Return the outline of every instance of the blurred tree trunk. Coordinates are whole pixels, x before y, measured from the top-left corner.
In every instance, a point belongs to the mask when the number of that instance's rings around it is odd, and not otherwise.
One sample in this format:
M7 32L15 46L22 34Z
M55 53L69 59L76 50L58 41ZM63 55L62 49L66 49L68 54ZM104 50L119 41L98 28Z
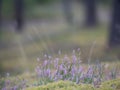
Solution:
M120 0L113 0L114 4L113 2L113 11L112 15L113 13L111 26L110 28L110 32L109 43L109 47L120 47Z
M0 0L0 28L1 30L2 18L2 0Z
M62 0L63 5L63 9L65 17L66 20L68 24L72 25L73 23L73 19L72 6L72 0Z
M85 25L88 26L95 26L97 24L97 20L96 9L96 0L85 0L86 14L86 18Z
M24 0L14 0L15 6L15 19L17 24L16 28L18 31L22 31L21 30L23 26L23 20L24 6Z

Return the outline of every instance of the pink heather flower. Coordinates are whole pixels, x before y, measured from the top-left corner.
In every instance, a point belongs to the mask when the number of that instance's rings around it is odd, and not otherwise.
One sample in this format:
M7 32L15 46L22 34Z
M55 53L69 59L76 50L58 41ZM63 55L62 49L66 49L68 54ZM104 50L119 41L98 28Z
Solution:
M46 59L43 64L43 66L45 66L49 63L48 62Z
M93 68L90 66L88 69L87 73L85 75L86 78L92 78L93 76Z
M83 72L83 67L81 65L78 70L79 73Z
M18 88L19 87L15 86L14 85L13 90L17 90Z
M45 76L50 77L51 73L51 70L49 69L48 68L45 72Z
M79 53L80 49L80 48L78 48L77 50Z
M90 74L94 73L93 72L93 68L90 66L88 69L87 73Z
M58 79L56 75L54 78L54 81L57 81Z
M64 69L64 74L67 75L67 71L68 70Z
M75 64L77 60L77 58L74 54L72 57L73 64L74 63Z
M64 69L62 63L59 67L60 70L63 70Z
M74 76L75 75L77 70L75 66L73 66L71 72L72 75Z
M54 63L54 67L57 68L58 67L59 59L60 58L55 58Z
M64 57L65 62L66 61L70 61L70 59L66 54Z
M3 88L1 89L3 90L7 90L7 88L5 87Z

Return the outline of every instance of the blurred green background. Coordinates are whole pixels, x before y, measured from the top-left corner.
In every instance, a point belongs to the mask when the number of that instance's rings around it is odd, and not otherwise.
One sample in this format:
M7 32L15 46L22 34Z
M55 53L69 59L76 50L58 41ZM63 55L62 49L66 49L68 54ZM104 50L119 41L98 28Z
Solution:
M71 55L72 51L73 50L79 48L81 49L81 58L83 62L83 63L87 63L88 58L91 58L91 62L93 62L99 59L101 61L107 62L111 62L111 63L116 61L118 64L119 58L119 54L114 53L114 51L110 52L106 49L108 45L109 31L111 11L111 4L112 0L98 0L98 4L97 8L99 24L95 27L89 28L82 26L84 21L84 7L83 0L80 0L81 2L78 3L79 0L73 0L74 1L72 5L72 10L74 14L74 20L75 24L73 26L66 23L61 4L61 0L25 0L25 24L24 31L20 34L14 32L14 15L13 0L3 0L2 17L4 22L3 28L4 29L0 31L0 63L0 73L1 75L6 73L7 72L14 73L12 74L17 74L21 73L25 71L33 71L35 66L37 62L36 59L43 56L45 54L53 56L57 56L58 55L58 51L61 50L63 56L66 54ZM91 53L91 49L93 46L92 55L90 55Z

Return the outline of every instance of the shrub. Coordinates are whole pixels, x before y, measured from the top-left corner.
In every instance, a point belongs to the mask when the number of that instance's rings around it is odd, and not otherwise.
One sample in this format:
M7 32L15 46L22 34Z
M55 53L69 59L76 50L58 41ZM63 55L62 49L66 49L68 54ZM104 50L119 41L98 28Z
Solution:
M100 83L108 79L110 80L111 79L115 79L116 77L116 73L117 75L116 69L112 70L109 72L108 68L105 68L105 65L100 63L99 61L94 65L87 64L89 65L87 66L86 64L85 68L82 64L82 62L80 56L80 52L78 49L77 51L73 50L73 52L71 56L64 55L66 56L62 57L59 57L59 56L55 58L50 56L46 56L46 54L44 58L43 57L41 62L41 59L39 64L38 62L38 66L35 69L36 74L38 79L37 83L35 84L36 86L43 85L48 84L46 83L62 80L66 80L74 82L77 84L81 83L86 84L93 84L95 86L102 84ZM107 73L107 76L104 72L106 71L110 73Z
M98 88L93 87L92 85L86 84L76 84L72 82L68 81L60 81L52 83L50 83L46 85L35 87L28 88L25 90L120 90L120 79L115 79L117 80L112 80L105 82L103 82L101 86Z
M59 82L49 83L49 84L38 87L34 87L26 89L27 90L94 90L93 86L85 84L78 85L72 82L68 81L57 81Z

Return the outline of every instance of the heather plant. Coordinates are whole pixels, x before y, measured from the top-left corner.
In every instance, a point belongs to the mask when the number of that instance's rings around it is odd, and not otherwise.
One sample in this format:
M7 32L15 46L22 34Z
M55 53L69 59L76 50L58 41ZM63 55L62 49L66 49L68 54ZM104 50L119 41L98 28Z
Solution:
M0 89L1 88L0 90L24 90L22 89L26 88L26 80L23 79L19 77L14 77L14 78L7 75L8 76L4 79L3 77L0 81L0 87L1 85ZM7 72L7 74L8 74L8 73Z
M117 74L116 70L111 70L107 76L106 74L105 76L104 71L106 68L105 69L105 64L100 63L98 59L96 63L97 64L92 65L88 64L88 66L84 66L82 65L82 61L80 57L80 49L76 50L73 50L72 55L68 56L69 55L62 56L64 57L59 56L54 58L50 56L45 55L45 56L42 61L44 62L41 63L39 59L38 62L40 62L40 64L38 64L38 65L35 69L35 71L37 75L38 80L39 80L37 84L34 85L44 85L50 82L52 82L62 80L68 80L76 83L77 84L83 83L86 84L94 84L92 85L96 86L100 85L103 81L107 80L106 77L108 77L110 79L115 79L116 77L116 72Z
M7 73L7 75L5 79L0 79L0 89L3 90L23 90L27 87L39 86L48 85L48 83L57 82L61 81L63 84L63 81L73 82L76 85L83 85L79 87L78 86L78 90L82 88L86 88L87 87L92 89L90 90L94 90L93 87L100 87L102 84L103 88L105 85L101 83L104 82L106 80L116 79L117 77L117 73L119 73L116 68L109 69L109 67L104 64L100 63L98 59L95 64L92 64L88 63L88 65L84 65L80 57L81 53L80 49L76 49L78 50L73 50L72 54L70 55L65 54L67 55L62 56L60 51L59 50L59 55L56 57L49 56L45 54L43 57L39 58L37 58L37 61L38 63L35 69L35 75L36 81L32 81L32 84L28 84L28 82L29 80L26 81L25 79L17 77L13 78L10 77L9 73ZM70 87L74 89L77 87ZM46 90L48 89L44 89L42 90ZM107 72L107 73L104 72L108 71ZM65 90L67 90L66 89L62 89ZM31 88L30 90L32 90ZM36 88L35 90L37 90ZM106 88L105 90L107 90ZM70 88L68 89L69 90Z

